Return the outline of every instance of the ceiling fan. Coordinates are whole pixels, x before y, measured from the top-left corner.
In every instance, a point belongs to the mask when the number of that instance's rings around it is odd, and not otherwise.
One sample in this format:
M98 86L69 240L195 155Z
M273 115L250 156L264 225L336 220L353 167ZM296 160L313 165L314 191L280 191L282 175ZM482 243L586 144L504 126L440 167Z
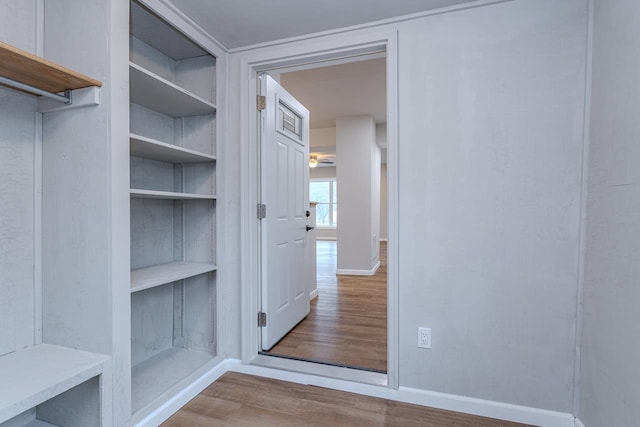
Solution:
M320 166L331 166L335 165L335 159L331 158L318 158L318 154L311 154L309 157L309 166L310 168L314 168Z

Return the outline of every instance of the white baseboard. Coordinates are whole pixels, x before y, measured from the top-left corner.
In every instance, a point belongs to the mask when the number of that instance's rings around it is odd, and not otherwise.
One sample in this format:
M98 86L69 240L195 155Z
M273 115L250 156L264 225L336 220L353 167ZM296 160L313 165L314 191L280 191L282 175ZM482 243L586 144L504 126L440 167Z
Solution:
M519 423L549 427L585 427L580 420L575 418L570 414L518 405L404 387L395 390L382 385L375 385L316 375L243 363L236 359L225 359L167 402L136 424L136 427L158 426L213 382L228 371L236 372L276 379L300 384L311 385L369 396L481 416Z
M373 276L376 272L377 270L380 266L380 261L378 261L374 267L370 270L366 270L344 269L337 269L336 274L339 275L346 275L369 276Z
M317 297L318 295L318 290L317 288L315 289L314 290L310 292L310 301Z
M572 414L500 402L436 392L422 390L405 387L400 387L398 391L401 401L414 404L486 417L532 425L551 427L573 427L575 422Z
M519 423L549 427L574 427L574 417L570 414L511 404L448 394L403 387L396 390L384 386L361 383L285 370L247 364L243 364L236 360L228 364L230 371L271 378L285 381L322 387L386 399L475 415Z
M216 365L187 387L166 402L134 425L137 427L145 427L158 426L165 421L186 404L226 372L229 371L229 361L232 359L225 359Z

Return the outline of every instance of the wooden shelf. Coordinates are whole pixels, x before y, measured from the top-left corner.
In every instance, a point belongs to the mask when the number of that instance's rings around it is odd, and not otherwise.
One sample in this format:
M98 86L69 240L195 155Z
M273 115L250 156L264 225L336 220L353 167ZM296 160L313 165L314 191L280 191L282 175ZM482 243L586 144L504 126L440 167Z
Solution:
M216 112L216 107L211 103L201 98L165 79L130 61L130 97L132 102L172 117L182 117L213 114Z
M166 143L149 138L134 134L130 134L130 154L136 156L159 161L174 163L188 163L211 162L215 161L216 157L174 145Z
M46 344L41 344L0 357L0 376L2 383L0 390L0 423L5 421L50 399L102 373L104 363L108 360L107 356Z
M149 190L135 189L131 189L130 192L131 198L165 199L170 200L215 200L217 196L198 194L186 193L172 192Z
M176 347L172 347L147 360L140 363L132 368L132 408L134 413L150 403L172 387L191 375L214 358L210 353Z
M216 265L205 263L181 262L172 262L134 270L131 271L131 293L174 282L180 280L185 279L216 270Z
M101 87L103 84L99 81L14 47L6 43L0 42L0 75L25 84L50 92L55 93L93 86Z

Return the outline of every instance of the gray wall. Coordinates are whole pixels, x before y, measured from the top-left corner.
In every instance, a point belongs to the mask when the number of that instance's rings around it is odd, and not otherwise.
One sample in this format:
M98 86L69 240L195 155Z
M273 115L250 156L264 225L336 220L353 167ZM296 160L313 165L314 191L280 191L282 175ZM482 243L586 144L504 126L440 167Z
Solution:
M400 236L400 381L401 385L567 412L572 412L575 341L575 320L581 207L580 203L587 17L587 0L520 0L412 21L400 26L399 88L400 114L399 168ZM416 327L432 327L433 350L416 349Z
M400 385L404 386L568 412L573 410L576 312L581 206L581 185L587 27L587 0L519 0L437 15L334 37L354 40L358 35L380 30L398 30L399 57L399 242L399 341ZM312 39L235 53L230 56L230 92L240 91L241 60L285 56L300 47L319 48L323 38ZM229 141L240 140L242 99L231 99ZM433 350L417 349L416 329L419 325L433 328ZM240 147L230 143L227 160L240 165ZM239 225L229 224L227 233L236 230L235 239L240 239ZM239 318L229 336L241 336ZM240 289L229 303L240 307ZM239 343L230 349L231 356L240 354ZM240 177L232 174L227 182L241 182ZM239 191L225 193L232 199Z
M640 83L640 25L640 3L634 0L616 1L596 0L594 15L593 74L589 162L589 173L584 290L584 314L581 356L581 394L579 416L587 427L609 426L622 427L638 424L638 409L640 405L640 342L639 285L640 224L638 214L640 207L640 188L637 184L640 179Z

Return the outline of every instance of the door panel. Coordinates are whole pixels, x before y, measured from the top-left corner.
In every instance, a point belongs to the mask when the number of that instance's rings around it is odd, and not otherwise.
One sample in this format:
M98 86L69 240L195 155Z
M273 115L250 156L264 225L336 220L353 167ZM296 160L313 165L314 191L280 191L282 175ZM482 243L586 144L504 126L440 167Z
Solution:
M266 218L261 221L261 309L267 316L267 325L261 329L261 348L266 351L273 346L309 313L309 294L306 285L307 220L306 213L309 203L308 185L309 179L308 161L309 151L309 111L297 101L269 76L263 75L261 79L261 92L266 98L266 107L261 113L261 200L267 207Z

